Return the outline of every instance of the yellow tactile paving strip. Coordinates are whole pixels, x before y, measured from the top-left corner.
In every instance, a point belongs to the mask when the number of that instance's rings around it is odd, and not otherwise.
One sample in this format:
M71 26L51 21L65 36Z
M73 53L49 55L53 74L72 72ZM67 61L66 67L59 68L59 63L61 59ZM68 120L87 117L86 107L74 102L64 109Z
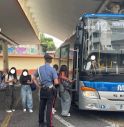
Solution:
M8 127L8 125L10 121L13 114L13 111L12 113L8 113L4 119L1 125L1 127Z
M8 127L10 121L12 117L14 112L10 112L12 113L7 113L7 114L4 119L0 127ZM18 98L16 105L16 107L19 102L21 98Z

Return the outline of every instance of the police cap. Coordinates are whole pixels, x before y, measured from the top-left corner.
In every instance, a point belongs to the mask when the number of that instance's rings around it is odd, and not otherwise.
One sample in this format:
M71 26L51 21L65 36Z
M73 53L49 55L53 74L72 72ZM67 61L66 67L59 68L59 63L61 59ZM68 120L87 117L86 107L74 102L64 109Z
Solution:
M47 52L44 56L45 59L53 59L52 55L51 57Z

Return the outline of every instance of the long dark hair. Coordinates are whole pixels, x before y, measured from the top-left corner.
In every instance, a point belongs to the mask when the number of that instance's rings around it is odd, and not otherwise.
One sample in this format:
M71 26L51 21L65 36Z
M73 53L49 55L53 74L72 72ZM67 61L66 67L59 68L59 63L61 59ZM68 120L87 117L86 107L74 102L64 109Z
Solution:
M14 78L15 79L17 79L17 71L15 67L13 67L9 70L8 75L8 79L11 74ZM15 73L13 75L11 72L12 69L16 70L15 71Z
M29 74L29 73L27 69L23 69L21 74L20 78L24 77L23 72L27 72L27 77Z
M68 67L65 65L61 65L59 73L59 75L61 75L61 71L62 73L63 71L68 78Z

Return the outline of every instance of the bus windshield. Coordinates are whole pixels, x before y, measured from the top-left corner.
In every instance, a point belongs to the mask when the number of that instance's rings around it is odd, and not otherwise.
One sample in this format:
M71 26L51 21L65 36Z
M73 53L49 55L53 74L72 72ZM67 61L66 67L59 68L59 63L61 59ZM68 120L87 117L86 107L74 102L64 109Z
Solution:
M87 71L95 70L95 73L107 72L108 73L113 73L117 74L124 73L124 32L124 20L115 18L95 18L91 17L93 18L88 18L85 20L84 31L84 37L83 42L84 40L83 53L84 53L83 58L83 69ZM95 60L91 60L91 56L95 56Z

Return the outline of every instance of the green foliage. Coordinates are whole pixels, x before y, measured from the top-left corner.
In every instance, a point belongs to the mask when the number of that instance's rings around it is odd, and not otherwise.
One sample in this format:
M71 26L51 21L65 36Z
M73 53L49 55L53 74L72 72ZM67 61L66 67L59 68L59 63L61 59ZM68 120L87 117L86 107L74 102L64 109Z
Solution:
M41 34L40 37L41 44L43 52L50 51L55 51L56 49L54 42L52 38L45 37L44 34Z

